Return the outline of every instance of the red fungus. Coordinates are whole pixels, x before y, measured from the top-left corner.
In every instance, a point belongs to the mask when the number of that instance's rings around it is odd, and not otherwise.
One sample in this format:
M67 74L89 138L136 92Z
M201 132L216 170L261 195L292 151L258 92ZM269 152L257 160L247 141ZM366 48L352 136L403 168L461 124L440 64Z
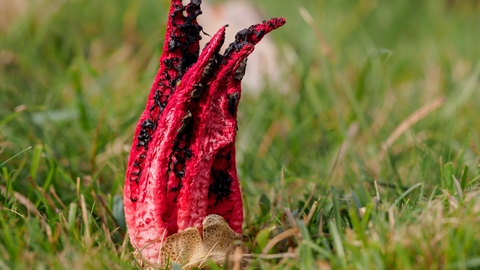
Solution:
M163 50L160 60L160 67L150 92L145 110L142 114L137 126L128 164L124 193L125 214L131 242L144 257L154 263L159 263L159 253L166 238L193 226L201 231L203 222L207 215L215 214L223 217L234 232L240 233L243 219L242 201L235 163L235 139L237 127L236 118L238 104L241 94L241 80L245 72L247 56L254 50L254 45L260 41L265 34L285 24L284 18L275 18L241 31L237 34L234 42L230 44L223 55L218 52L224 41L225 27L221 28L198 56L201 26L197 23L196 18L201 12L200 8L201 0L191 0L188 5L183 6L181 0L172 0Z

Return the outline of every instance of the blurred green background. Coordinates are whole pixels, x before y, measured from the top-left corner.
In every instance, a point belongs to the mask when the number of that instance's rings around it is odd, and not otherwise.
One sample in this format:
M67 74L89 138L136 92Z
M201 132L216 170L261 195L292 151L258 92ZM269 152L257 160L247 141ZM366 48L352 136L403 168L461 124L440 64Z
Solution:
M332 185L345 192L363 186L371 194L373 181L402 188L422 181L428 186L446 186L444 168L459 176L467 162L469 175L478 175L480 136L480 76L480 5L478 1L431 0L419 1L392 0L388 1L363 0L307 1L265 0L252 2L264 18L285 17L288 24L271 34L281 53L279 60L285 73L279 83L289 89L283 93L271 86L257 95L243 95L239 110L238 167L247 206L255 208L261 193L284 197L288 206L295 208L314 187L322 194ZM52 214L51 226L61 219L54 214L65 210L73 202L79 202L79 193L85 194L88 206L97 211L98 196L104 197L106 210L119 209L115 196L121 196L126 162L136 123L142 111L157 68L163 42L169 2L156 0L130 1L39 0L28 2L20 17L0 32L0 87L1 171L0 186L28 197L39 209ZM413 121L402 122L423 106L433 101L439 106ZM53 187L59 198L50 204L34 186L42 187L46 193ZM407 126L386 149L383 145L403 122ZM4 226L26 223L11 218L4 212ZM2 193L0 205L7 208L13 201ZM15 262L19 257L4 248L1 252ZM110 220L106 224L110 229L118 225ZM29 230L20 228L15 232L19 235ZM286 179L280 180L282 168ZM29 211L19 206L21 214ZM17 244L31 250L26 243ZM398 196L396 191L385 196ZM254 210L246 216L256 216Z

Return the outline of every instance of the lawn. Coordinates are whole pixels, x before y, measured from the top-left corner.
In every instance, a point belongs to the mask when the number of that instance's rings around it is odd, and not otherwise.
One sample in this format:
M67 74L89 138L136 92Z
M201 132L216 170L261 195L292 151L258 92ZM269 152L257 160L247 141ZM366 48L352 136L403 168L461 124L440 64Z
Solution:
M285 17L288 24L270 34L280 52L282 79L259 93L242 95L238 114L237 163L244 199L244 234L250 238L248 261L251 269L480 269L480 67L480 5L474 0L377 1L373 0L299 1L253 1L265 18ZM122 195L127 160L135 126L141 113L158 66L165 30L169 1L133 1L33 0L26 12L0 36L0 269L135 269L124 221Z

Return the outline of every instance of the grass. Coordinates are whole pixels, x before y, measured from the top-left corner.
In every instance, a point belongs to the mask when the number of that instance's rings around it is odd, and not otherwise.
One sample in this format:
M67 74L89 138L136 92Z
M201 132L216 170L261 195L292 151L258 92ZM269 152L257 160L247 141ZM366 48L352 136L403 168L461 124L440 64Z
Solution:
M282 59L296 59L287 66L283 83L289 90L282 95L273 87L262 92L258 97L243 96L239 111L238 167L245 200L245 232L250 238L251 268L261 269L479 269L480 265L480 176L479 88L480 84L478 5L475 1L283 1L265 0L257 3L266 17L286 16L288 24L271 35L283 52ZM6 32L0 33L0 147L0 269L125 269L138 267L133 262L124 224L121 199L126 160L134 129L156 71L165 29L167 1L38 1Z

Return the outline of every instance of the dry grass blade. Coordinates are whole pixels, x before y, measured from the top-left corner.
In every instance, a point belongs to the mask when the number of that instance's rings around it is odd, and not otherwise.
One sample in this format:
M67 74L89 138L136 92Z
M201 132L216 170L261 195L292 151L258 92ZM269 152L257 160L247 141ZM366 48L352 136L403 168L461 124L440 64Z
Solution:
M81 194L80 197L80 203L82 211L82 215L85 228L85 244L88 248L90 245L90 235L89 220L88 213L86 205L85 198L83 194Z
M319 236L324 236L323 230L324 218L324 211L322 208L320 211L320 219L318 225L318 231Z
M257 156L258 157L262 159L265 158L265 157L268 152L273 141L278 133L280 129L280 125L279 122L273 122L270 126L268 130L262 140L260 145L258 149Z
M49 191L51 195L52 193L53 198L55 198L55 199L60 206L64 209L68 207L62 202L62 201L59 197L55 190L54 186L50 186Z
M380 205L381 199L380 194L377 181L375 179L374 181L374 185L376 192L376 196L372 199L374 199L375 208L378 209L379 203Z
M28 209L27 210L32 212L35 216L43 219L43 215L42 215L31 201L23 195L15 191L13 192L8 192L8 194L13 195L13 196L17 201L18 202ZM7 190L5 186L0 186L0 191L3 196L7 197Z
M233 265L233 269L236 270L241 270L242 268L243 251L241 247L240 246L236 246L238 247L235 247L235 250L232 257Z
M393 230L395 229L395 222L394 211L393 213L394 209L393 208L389 208L388 210L388 214L389 220L390 229Z
M120 225L116 219L112 211L108 205L107 201L105 199L102 195L97 195L96 197L100 203L102 205L103 209L110 218L110 219L115 225L122 238L125 237L125 232ZM102 218L105 220L107 220L106 216Z
M311 208L306 218L305 220L304 218L304 222L306 225L309 224L309 223L315 212L318 205L318 202L317 201L313 201L315 202L313 203Z
M39 192L44 200L49 206L52 209L56 209L54 210L59 211L55 204L51 198L52 197L48 196L45 190L37 185L35 181L30 177L28 177L28 180L32 187Z
M468 140L468 141L473 151L479 156L480 156L480 153L477 148L475 144L469 139Z
M452 176L456 190L457 190L460 201L462 201L464 196L463 193L461 185L457 178L453 175Z
M262 254L266 254L267 253L278 243L284 239L285 239L291 236L295 235L300 232L298 228L293 228L283 232L276 236L268 242L268 243L264 248L262 251Z
M454 197L446 190L442 190L442 191L447 198L448 200L449 205L454 209L458 209L460 204L459 204L458 200Z
M299 12L301 16L305 21L314 31L321 44L321 49L322 53L328 57L331 61L335 61L335 55L332 48L331 47L328 43L325 37L318 27L317 26L317 22L316 24L315 20L307 10L306 10L303 6L299 8Z
M426 104L414 112L401 122L390 135L385 142L382 147L382 149L379 155L379 160L383 160L384 157L387 151L400 136L404 133L412 126L432 112L437 109L445 103L446 98L443 96L436 99L431 102Z
M297 225L294 217L289 208L285 208L284 210L286 215L287 215L287 217L291 227L293 228L297 228Z
M106 243L110 248L113 252L117 253L117 250L113 241L112 240L112 236L114 232L115 231L111 232L110 231L106 225L105 224L101 224L101 227L105 236L106 242Z
M392 89L388 89L385 94L385 96L384 101L382 106L376 114L376 116L374 120L370 126L370 132L372 137L376 136L380 130L388 120L391 112L394 107L395 101L395 100Z

